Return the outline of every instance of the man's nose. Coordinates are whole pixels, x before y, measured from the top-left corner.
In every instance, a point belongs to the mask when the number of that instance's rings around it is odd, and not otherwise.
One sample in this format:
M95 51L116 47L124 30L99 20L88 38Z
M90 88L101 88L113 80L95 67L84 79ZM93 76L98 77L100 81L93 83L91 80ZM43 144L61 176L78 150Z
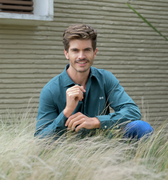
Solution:
M85 55L83 51L82 50L79 54L79 59L84 59L85 57Z

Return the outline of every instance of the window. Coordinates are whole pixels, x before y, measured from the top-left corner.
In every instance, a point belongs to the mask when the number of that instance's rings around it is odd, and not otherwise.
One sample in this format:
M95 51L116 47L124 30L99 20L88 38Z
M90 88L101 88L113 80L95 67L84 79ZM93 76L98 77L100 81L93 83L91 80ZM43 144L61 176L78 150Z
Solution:
M39 25L49 21L53 21L54 7L54 5L53 0L0 0L0 24L4 24L27 25Z
M32 0L28 0L24 1L22 0L0 0L0 12L13 13L28 14L33 14L33 2Z

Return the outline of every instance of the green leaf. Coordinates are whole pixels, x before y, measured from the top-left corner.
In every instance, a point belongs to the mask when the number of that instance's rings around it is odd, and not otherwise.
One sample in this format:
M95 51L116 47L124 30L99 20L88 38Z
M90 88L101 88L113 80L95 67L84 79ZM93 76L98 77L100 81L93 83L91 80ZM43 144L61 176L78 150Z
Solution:
M168 41L168 39L163 35L161 35L163 34L159 31L149 22L140 14L133 8L127 3L125 4L136 13L139 17L153 29L155 30L153 31L155 31L166 40Z

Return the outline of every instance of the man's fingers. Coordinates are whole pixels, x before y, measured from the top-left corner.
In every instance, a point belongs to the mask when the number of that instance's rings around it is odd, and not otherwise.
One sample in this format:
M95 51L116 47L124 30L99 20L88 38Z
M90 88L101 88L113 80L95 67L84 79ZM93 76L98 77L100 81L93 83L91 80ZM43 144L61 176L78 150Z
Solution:
M79 86L80 90L85 93L86 91L83 86Z
M80 89L82 92L86 92L83 86L75 85L74 86L66 90L68 91Z
M68 89L67 88L67 92L74 91L78 91L79 90L83 92L84 94L86 91L83 86L76 85L72 87Z
M70 119L68 126L69 130L70 128L74 129L79 123L83 122L83 120L80 116L76 116L76 117Z
M81 86L74 88L73 87L68 89L67 91L67 95L70 97L76 98L77 97L79 98L77 99L81 101L83 98L83 88L82 91L79 87Z
M91 118L88 117L80 112L79 112L75 114L70 116L65 124L65 126L68 126L68 129L74 130L74 128L77 133L81 128L92 129L99 128L101 127L99 119L97 117Z
M68 96L70 97L74 97L75 99L77 96L80 101L83 99L83 93L81 92L67 92Z
M81 128L85 128L85 123L84 122L82 123L75 128L75 132L78 132Z
M71 127L71 124L68 123L72 122L71 123L75 121L79 120L83 117L80 116L83 115L79 112L77 113L76 113L70 116L67 121L66 120L65 126Z
M65 124L65 126L68 126L71 119L72 119L71 116L67 119L67 120Z
M78 126L84 122L83 119L80 119L80 120L73 122L72 126L71 127L72 132L77 126Z
M67 120L65 124L65 126L68 126L69 128L69 124L72 119L73 121L73 117L75 115L70 116Z

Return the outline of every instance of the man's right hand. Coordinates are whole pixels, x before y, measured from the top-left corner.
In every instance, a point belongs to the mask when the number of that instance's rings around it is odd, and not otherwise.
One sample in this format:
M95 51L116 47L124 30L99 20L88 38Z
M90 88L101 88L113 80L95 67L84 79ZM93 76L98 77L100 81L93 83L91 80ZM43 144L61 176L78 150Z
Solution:
M68 118L73 112L78 104L78 102L82 100L84 97L83 93L85 93L86 92L83 86L76 85L72 87L67 89L66 94L66 106L63 112L66 117Z

